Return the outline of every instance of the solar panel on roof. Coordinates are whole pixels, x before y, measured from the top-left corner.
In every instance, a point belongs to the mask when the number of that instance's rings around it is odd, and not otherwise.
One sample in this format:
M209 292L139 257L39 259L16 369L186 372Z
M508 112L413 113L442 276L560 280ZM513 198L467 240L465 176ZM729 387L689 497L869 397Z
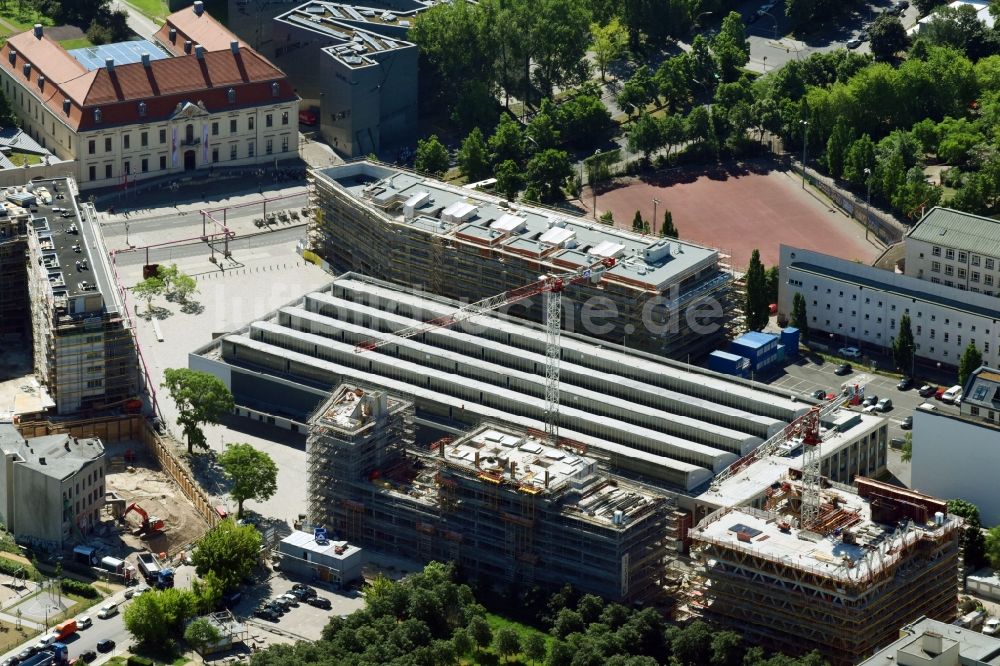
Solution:
M983 400L986 396L989 389L989 385L981 385L976 387L973 397L974 400Z
M739 534L741 533L747 535L750 539L762 534L761 530L738 523L729 528L729 531Z
M121 65L141 62L143 52L148 54L151 60L166 59L167 55L155 44L147 40L136 40L69 50L68 53L85 67L89 72L104 67L108 58L113 59L116 65Z

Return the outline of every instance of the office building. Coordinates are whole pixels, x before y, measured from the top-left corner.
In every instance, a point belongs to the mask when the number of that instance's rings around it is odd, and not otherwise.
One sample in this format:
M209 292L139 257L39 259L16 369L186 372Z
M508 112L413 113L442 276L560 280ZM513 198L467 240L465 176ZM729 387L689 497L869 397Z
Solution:
M139 180L217 168L265 164L297 158L298 97L282 72L235 37L205 12L201 1L169 16L153 42L128 42L68 51L47 35L41 25L9 38L0 51L0 83L21 126L38 142L62 160L76 160L76 179L82 189L126 187Z
M1000 666L1000 639L976 631L925 617L923 617L900 628L899 638L862 662L861 666Z
M905 251L905 275L965 291L984 294L988 296L1000 295L1000 221L942 207L934 207L909 230L904 239Z
M95 438L77 438L65 434L36 437L25 440L11 424L0 424L0 521L17 539L47 550L58 550L90 533L99 523L105 496L105 450L100 440Z

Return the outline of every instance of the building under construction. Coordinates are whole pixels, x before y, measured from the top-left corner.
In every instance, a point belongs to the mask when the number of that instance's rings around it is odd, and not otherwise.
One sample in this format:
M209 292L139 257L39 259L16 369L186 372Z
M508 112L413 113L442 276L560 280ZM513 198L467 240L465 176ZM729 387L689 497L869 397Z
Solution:
M27 243L27 226L30 215L27 209L5 202L0 202L0 343L7 344L24 339L30 335L26 261Z
M48 181L33 181L30 186L7 189L7 198L33 210L27 227L28 265L27 284L30 303L35 373L53 398L59 414L119 406L137 396L137 357L130 327L124 314L122 297L114 281L108 255L103 246L92 206L78 204L76 186L72 178Z
M703 578L689 592L690 609L712 621L734 627L754 641L792 655L818 649L833 665L852 666L898 637L899 628L923 616L950 622L956 615L961 519L947 514L946 502L910 490L859 477L855 488L822 482L811 499L808 479L793 471L771 489L762 509L747 507L722 508L704 519L692 530L693 549L703 562ZM809 503L817 507L810 519Z
M600 472L596 461L578 452L552 446L508 428L486 424L454 439L448 437L422 446L411 439L412 403L342 384L315 414L308 439L310 520L338 537L382 550L392 550L421 561L448 560L457 562L471 576L526 585L571 585L616 601L652 597L662 585L666 541L676 527L676 517L667 499Z
M680 360L714 348L732 317L729 296L731 277L716 250L673 239L639 235L556 210L506 201L499 197L451 185L393 167L362 161L309 172L317 222L309 237L310 248L336 270L348 270L455 299L475 301L536 282L542 273L557 274L585 268L605 259L615 263L598 284L581 285L567 292L563 327ZM538 321L543 319L542 299L526 299L513 306L512 313Z

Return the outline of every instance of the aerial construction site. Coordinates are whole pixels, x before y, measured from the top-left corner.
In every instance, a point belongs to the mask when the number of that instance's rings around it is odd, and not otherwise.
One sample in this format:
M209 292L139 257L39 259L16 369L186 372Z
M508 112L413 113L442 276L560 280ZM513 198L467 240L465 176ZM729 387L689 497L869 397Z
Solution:
M458 561L472 576L528 585L537 583L558 586L569 583L582 590L617 600L654 599L663 582L666 540L676 537L677 519L668 500L599 470L596 461L582 454L546 445L543 432L532 435L486 424L464 436L418 445L411 438L412 403L351 386L340 386L314 416L307 446L310 457L310 520L353 542L399 552L420 560L442 559Z

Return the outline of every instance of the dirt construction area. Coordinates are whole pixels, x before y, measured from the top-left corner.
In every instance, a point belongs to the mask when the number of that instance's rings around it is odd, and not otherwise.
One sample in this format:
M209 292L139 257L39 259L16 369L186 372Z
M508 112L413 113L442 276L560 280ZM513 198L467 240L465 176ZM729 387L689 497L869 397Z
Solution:
M194 507L166 474L158 469L153 459L143 455L142 445L135 443L116 443L108 446L111 463L107 477L106 490L115 494L124 501L125 508L136 502L151 517L164 520L164 529L150 537L133 535L143 520L139 512L133 511L126 516L126 524L119 536L127 549L175 554L189 544L204 535L208 528L207 522L197 513ZM131 451L135 455L131 462L126 462L126 451Z
M812 189L802 189L801 182L789 172L774 169L772 164L763 162L715 167L709 170L673 169L626 181L621 186L598 193L597 213L612 212L616 227L631 229L636 209L647 222L653 218L653 199L658 200L654 231L660 232L664 210L669 210L681 239L717 249L731 258L727 262L737 271L745 270L753 249L759 249L765 266L777 265L781 243L870 264L882 251L876 240L866 241L864 227L836 209ZM588 190L581 197L588 208L594 200Z

